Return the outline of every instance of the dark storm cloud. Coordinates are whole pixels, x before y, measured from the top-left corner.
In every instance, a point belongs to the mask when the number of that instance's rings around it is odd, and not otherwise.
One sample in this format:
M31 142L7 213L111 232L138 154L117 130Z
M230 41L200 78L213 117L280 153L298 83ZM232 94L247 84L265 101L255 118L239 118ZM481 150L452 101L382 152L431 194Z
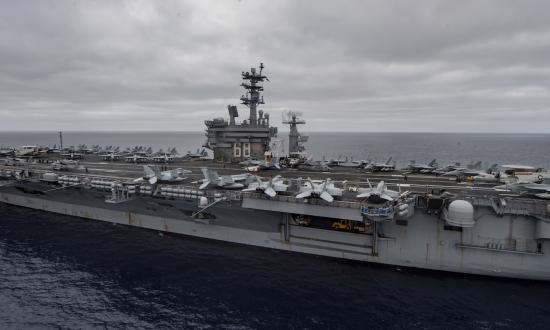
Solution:
M236 103L241 95L239 73L262 60L271 79L266 88L266 109L277 120L285 109L301 110L308 122L308 130L433 131L482 131L547 132L550 98L550 3L545 1L276 1L134 1L22 1L0 2L0 129L138 129L201 130L204 118L226 115L225 104Z

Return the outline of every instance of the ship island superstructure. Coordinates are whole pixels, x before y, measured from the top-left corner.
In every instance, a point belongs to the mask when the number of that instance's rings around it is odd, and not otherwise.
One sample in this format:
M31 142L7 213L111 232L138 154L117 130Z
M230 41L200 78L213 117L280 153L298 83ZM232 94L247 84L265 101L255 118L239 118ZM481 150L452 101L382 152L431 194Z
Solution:
M236 117L239 117L238 109L236 105L228 105L229 120L228 121L223 118L217 118L205 121L207 139L204 146L214 151L214 160L229 162L238 162L249 158L262 159L267 150L268 152L271 138L277 136L277 127L270 127L270 117L268 113L258 109L259 105L266 104L261 93L264 89L263 82L269 79L263 72L264 67L262 62L259 69L251 68L250 72L241 72L243 81L241 85L246 92L240 99L242 104L249 108L249 119L237 124Z
M257 105L262 103L259 83L266 79L261 70L242 73L248 94L241 99L250 107L250 120L236 125L237 109L229 105L230 120L207 121L208 146L214 150L214 160L203 160L202 153L184 158L161 156L140 158L128 155L134 161L115 164L116 157L87 154L79 164L71 162L59 163L59 154L46 154L40 162L21 161L0 165L0 202L50 212L138 227L164 232L205 238L294 252L399 266L526 279L550 280L550 195L546 193L523 194L498 188L501 182L476 183L450 180L443 175L435 175L430 166L422 165L416 172L394 171L365 172L364 168L337 165L330 173L323 170L327 167L305 163L304 169L282 167L263 175L243 173L243 167L234 162L243 159L264 156L277 129L269 126L269 117L262 113L256 116ZM290 125L289 153L302 153L305 139L297 130L297 125L306 123L294 112L283 122ZM158 160L166 162L171 168L161 170L153 165L141 165ZM51 159L55 165L67 172L52 172ZM85 166L85 171L77 171L80 166ZM548 173L536 172L541 177Z

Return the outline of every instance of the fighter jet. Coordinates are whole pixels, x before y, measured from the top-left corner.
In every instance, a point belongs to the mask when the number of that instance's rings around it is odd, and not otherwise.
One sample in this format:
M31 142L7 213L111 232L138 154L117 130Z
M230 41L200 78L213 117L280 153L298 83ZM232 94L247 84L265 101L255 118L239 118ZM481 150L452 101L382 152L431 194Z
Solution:
M461 166L461 163L459 162L453 162L455 163L451 163L434 171L434 173L441 174L442 174L457 170L458 169L462 169L465 167Z
M80 166L79 161L75 160L56 160L56 161L52 163L52 169L58 171L68 171L73 170L82 169Z
M172 154L166 153L161 153L163 154L158 154L150 158L155 162L158 163L169 163L173 162L175 158Z
M317 184L308 179L300 188L299 192L296 196L297 199L312 197L320 198L328 202L332 202L336 196L342 196L343 192L343 189L335 187L333 182L331 182L331 179L327 178L321 184Z
M326 165L330 167L337 166L341 166L346 163L348 162L348 157L345 157L345 159L337 158L329 158L327 161L323 155L323 161Z
M364 167L367 171L378 172L390 172L395 170L395 162L391 164L392 158L390 156L386 163L372 163L368 164Z
M22 146L18 147L15 151L15 156L20 157L27 157L34 156L38 155L39 151L39 146L27 145L26 146Z
M120 153L120 148L119 146L115 147L111 145L107 146L104 146L106 147L102 150L99 150L99 154L117 153L116 154Z
M147 153L141 152L137 152L132 155L128 156L125 157L125 161L131 163L140 163L149 161L150 159L147 155Z
M388 190L384 181L380 181L376 187L372 187L372 186L369 180L369 188L361 188L357 189L358 194L356 197L360 199L364 198L374 203L379 203L385 201L393 201L399 198L401 194L398 191Z
M272 158L266 158L266 160L260 162L259 164L251 166L245 167L245 169L249 172L256 172L268 170L280 170L281 168L278 161L276 159Z
M15 154L15 150L11 148L6 148L2 147L1 149L0 147L0 156L4 157L7 156L13 156Z
M183 175L192 173L192 171L179 168L171 170L161 172L157 167L152 167L145 165L143 167L144 172L144 176L133 181L136 182L140 182L144 180L148 181L151 185L158 183L179 183L185 180L187 178L181 176Z
M243 174L231 175L227 175L219 176L217 172L204 167L201 170L204 176L202 183L199 188L201 190L213 185L218 188L227 189L242 189L251 181L254 176L248 173Z
M168 148L167 151L168 152L175 157L179 155L179 153L175 147L171 147L173 148Z
M282 177L278 175L271 179L267 181L263 181L258 177L256 175L256 181L249 184L247 188L242 190L243 192L252 191L260 191L266 194L271 197L275 197L278 192L283 192L287 191L288 185L284 184Z
M279 164L277 163L266 163L258 165L246 167L245 169L249 172L256 172L268 170L280 170L281 168Z
M439 174L443 177L473 177L475 180L488 182L489 181L497 181L500 176L496 170L498 165L493 163L487 170L472 169L461 167L459 167L451 171L446 172Z
M208 156L208 154L205 148L201 149L203 150L197 149L196 153L192 153L191 151L188 151L186 155L184 157L188 159L206 159Z
M94 149L92 148L88 148L86 144L80 144L79 146L78 144L77 150L79 153L86 154L90 154L94 152Z
M414 173L425 173L423 174L435 172L434 171L438 168L437 167L436 159L434 159L428 164L416 164L414 160L407 166L404 170Z
M332 170L333 169L324 162L320 161L314 161L310 158L298 164L294 167L302 171L324 172L331 172Z
M91 149L92 149L92 153L95 154L99 154L103 152L103 150L101 146L99 145L93 145Z
M110 153L101 154L100 157L105 161L117 161L121 159L122 155L119 154L115 152L108 152Z
M550 184L521 183L513 183L511 184L507 184L499 186L495 186L494 189L498 191L509 191L523 195L532 196L543 199L550 199Z
M61 157L62 156L68 159L72 160L76 160L81 159L83 158L83 154L79 152L69 151L70 152L61 153Z
M361 169L363 169L371 163L369 160L352 160L351 163L355 164L356 168Z

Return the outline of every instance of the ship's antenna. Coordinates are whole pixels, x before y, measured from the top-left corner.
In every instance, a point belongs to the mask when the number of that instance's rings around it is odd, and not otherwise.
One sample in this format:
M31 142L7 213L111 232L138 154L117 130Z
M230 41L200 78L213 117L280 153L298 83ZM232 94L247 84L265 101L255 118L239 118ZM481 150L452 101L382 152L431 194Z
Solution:
M264 67L263 63L260 63L260 70L257 72L255 68L251 68L250 72L242 72L243 83L240 85L246 90L246 94L241 97L241 103L249 107L250 111L249 124L251 126L257 126L263 123L258 122L257 113L257 105L266 103L261 95L263 88L262 84L264 80L268 80L267 76L264 76L262 73Z
M298 125L302 125L306 123L305 120L301 119L302 113L295 111L287 111L289 110L283 112L283 118L282 123L288 125L290 129L289 136L289 154L299 152L303 152L306 148L301 144L308 141L308 137L299 133L297 127Z

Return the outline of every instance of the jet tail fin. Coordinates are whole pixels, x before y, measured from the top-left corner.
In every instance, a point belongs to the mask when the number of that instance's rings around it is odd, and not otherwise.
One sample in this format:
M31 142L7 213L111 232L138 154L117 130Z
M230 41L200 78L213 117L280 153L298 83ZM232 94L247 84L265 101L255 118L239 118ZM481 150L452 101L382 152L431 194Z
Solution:
M210 173L209 174L209 169L205 167L202 167L201 170L202 174L203 172L204 179L209 181Z
M435 157L428 165L430 166L434 166L436 162L436 161Z
M392 156L390 156L386 163L386 165L390 165L390 164L392 160Z
M146 177L152 177L156 176L156 174L154 170L150 167L146 165L144 165L143 168L145 176Z
M216 171L210 170L209 168L203 167L201 170L203 174L205 179L211 182L216 182L219 177Z

